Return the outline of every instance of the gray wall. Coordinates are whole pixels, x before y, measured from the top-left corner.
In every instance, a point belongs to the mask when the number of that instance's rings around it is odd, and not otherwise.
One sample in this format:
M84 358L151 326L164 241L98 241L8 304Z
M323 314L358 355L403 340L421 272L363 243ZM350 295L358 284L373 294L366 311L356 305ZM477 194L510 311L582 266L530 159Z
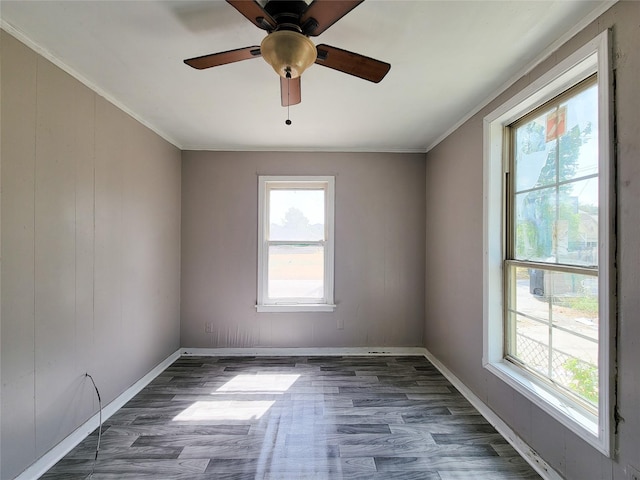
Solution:
M2 135L1 290L1 420L2 453L0 478L11 479L49 450L98 410L95 394L85 372L94 376L106 404L179 348L180 188L180 151L163 140L3 31L1 39Z
M182 347L337 347L376 346L421 346L424 320L425 163L423 154L384 154L293 153L183 152L181 328ZM258 174L319 174L336 176L335 253L335 299L338 306L334 313L256 313L256 294ZM206 322L213 323L213 333L205 333Z
M570 479L626 479L624 469L628 463L640 468L640 299L637 288L640 281L640 250L637 245L640 234L640 56L637 49L640 44L640 2L620 2L447 138L427 155L427 259L425 346L516 431L535 450L560 473ZM612 460L606 458L482 368L482 238L482 118L569 54L607 28L613 28L614 60L616 75L618 226L619 283L618 406L621 417L618 440L619 458Z

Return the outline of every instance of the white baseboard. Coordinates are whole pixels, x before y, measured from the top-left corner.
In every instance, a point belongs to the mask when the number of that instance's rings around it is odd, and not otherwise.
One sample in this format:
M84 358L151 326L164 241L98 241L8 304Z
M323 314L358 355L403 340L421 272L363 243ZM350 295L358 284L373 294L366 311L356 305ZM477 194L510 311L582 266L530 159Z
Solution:
M449 370L440 362L425 348L425 356L460 392L480 413L511 445L531 466L544 480L562 480L562 476L549 465L523 440L503 421L478 397L467 387Z
M97 428L100 426L100 414L97 413L86 421L59 443L41 457L34 463L13 480L32 480L40 477ZM102 420L103 422L115 413L171 364L180 357L180 349L168 357L147 374L135 383L102 409Z
M369 355L390 356L425 355L426 350L421 347L343 347L337 348L327 347L293 348L250 347L248 348L184 348L180 351L183 356L354 356Z

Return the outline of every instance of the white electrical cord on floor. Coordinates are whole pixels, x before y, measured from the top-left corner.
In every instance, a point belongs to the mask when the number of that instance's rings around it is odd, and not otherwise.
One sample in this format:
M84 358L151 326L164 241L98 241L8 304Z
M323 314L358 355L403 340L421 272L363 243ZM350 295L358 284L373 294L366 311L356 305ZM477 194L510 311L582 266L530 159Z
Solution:
M93 378L90 374L86 373L86 377L89 377L93 385L96 392L99 405L99 423L98 438L94 460L91 472L88 477L88 479L91 479L94 473L100 447L101 438L102 430L102 410L101 397L99 391Z

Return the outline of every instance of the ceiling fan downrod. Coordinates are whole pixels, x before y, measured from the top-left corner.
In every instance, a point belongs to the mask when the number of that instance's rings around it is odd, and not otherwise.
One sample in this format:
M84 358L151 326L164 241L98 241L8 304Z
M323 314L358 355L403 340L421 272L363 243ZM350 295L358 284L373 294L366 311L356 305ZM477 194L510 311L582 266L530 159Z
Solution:
M291 74L290 69L288 66L286 70L287 86L287 119L285 122L286 125L290 125L293 123L292 122L289 117L290 117L290 88Z

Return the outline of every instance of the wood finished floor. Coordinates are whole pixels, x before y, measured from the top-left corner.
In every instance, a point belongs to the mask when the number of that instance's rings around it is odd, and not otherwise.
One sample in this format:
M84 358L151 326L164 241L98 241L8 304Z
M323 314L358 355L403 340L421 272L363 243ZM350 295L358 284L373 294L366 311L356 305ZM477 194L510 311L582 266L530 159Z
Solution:
M374 479L432 480L477 479L484 480L539 479L538 475L450 383L423 357L183 357L175 362L104 424L100 451L92 479L240 480L319 479L369 480ZM97 438L97 430L40 478L47 479L87 479L92 470Z

